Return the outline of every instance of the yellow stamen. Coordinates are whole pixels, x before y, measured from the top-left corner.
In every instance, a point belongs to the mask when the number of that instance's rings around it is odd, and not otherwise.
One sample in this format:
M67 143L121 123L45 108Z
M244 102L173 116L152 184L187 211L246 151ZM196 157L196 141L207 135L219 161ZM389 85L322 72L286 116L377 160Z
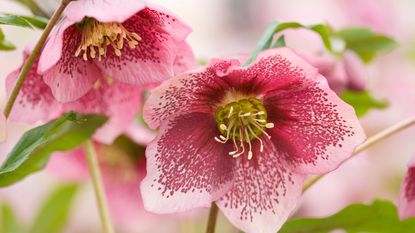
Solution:
M124 48L124 43L128 43L128 48L135 49L139 43L142 39L137 33L133 32L129 32L122 24L118 23L102 23L97 21L93 19L87 19L81 24L82 36L81 42L75 52L76 57L82 56L82 59L86 61L95 59L97 56L99 61L104 57L105 57L108 50L108 47L112 47L116 56L120 57Z
M253 159L253 149L252 140L258 140L260 144L259 152L264 152L264 140L259 136L264 135L269 138L271 138L265 129L270 129L274 127L273 123L267 121L267 115L266 110L261 100L251 97L238 99L223 106L220 106L216 112L216 119L220 133L219 137L215 137L215 140L220 143L224 144L231 140L232 140L235 149L228 154L235 158L245 153L245 144L248 144L247 155L248 160Z

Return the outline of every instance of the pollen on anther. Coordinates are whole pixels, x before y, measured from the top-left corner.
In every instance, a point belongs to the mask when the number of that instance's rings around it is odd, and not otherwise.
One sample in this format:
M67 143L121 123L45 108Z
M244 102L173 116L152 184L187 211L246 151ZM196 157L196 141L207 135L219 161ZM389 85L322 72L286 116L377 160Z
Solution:
M124 43L127 43L130 49L135 49L139 43L142 39L137 33L128 31L122 24L118 23L108 22L110 23L102 23L97 21L93 19L88 19L81 23L82 38L78 47L75 52L75 56L77 57L81 56L83 60L88 61L90 57L90 59L95 59L97 56L99 61L106 55L108 47L112 47L115 55L119 57L122 55L122 50L125 48Z
M274 124L272 123L268 123L264 126L269 129L274 127Z
M220 127L221 130L227 130L227 126L225 124L221 124Z

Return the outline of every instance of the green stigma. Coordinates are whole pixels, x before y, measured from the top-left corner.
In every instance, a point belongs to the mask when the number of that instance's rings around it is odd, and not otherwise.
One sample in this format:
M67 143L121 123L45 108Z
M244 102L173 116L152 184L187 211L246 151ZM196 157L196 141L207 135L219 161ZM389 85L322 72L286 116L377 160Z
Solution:
M247 143L249 147L248 152L248 159L252 159L252 147L251 140L260 140L260 151L262 152L264 147L262 139L260 137L264 134L270 138L270 136L266 133L265 129L274 127L275 124L267 122L267 112L261 100L251 97L248 98L229 103L222 107L219 107L216 112L215 117L218 129L221 134L219 137L215 137L215 140L221 143L225 143L229 140L233 140L235 150L228 153L234 157L237 157L245 153L245 143Z

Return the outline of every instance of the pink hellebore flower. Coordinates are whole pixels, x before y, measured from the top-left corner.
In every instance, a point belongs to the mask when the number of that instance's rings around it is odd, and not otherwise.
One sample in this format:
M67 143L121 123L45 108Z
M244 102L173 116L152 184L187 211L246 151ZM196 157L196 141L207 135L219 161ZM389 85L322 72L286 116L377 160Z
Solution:
M321 55L317 55L309 53L301 53L301 56L310 64L318 69L319 73L323 75L327 80L331 89L335 91L337 94L341 94L342 92L347 90L358 91L362 91L366 89L367 85L367 73L363 63L359 57L355 53L351 51L346 51L343 58L339 59L333 57Z
M137 85L130 85L118 82L110 78L96 80L91 90L79 99L68 103L60 103L54 97L50 87L43 80L44 76L38 74L36 71L38 67L38 61L36 61L31 69L19 95L10 116L11 120L31 124L39 122L45 122L58 117L63 113L70 111L74 111L86 114L103 114L110 117L109 121L95 133L94 139L102 143L111 144L115 138L126 130L136 135L138 130L133 130L138 127L133 124L134 120L141 109L144 88ZM178 46L182 49L177 56L174 65L175 72L179 73L192 68L196 67L196 60L190 47L186 43L182 43ZM21 67L7 76L6 85L9 94L16 83ZM153 132L143 129L144 135L136 136L142 138L137 140L145 140L142 142L148 142L149 138L153 136ZM24 60L26 60L30 51L30 46L24 52ZM128 130L131 126L133 128Z
M100 166L102 173L105 190L109 203L110 212L118 227L126 230L131 229L137 230L137 226L144 227L143 223L149 223L153 220L159 219L154 215L149 213L144 210L143 205L137 186L144 177L146 173L145 166L144 148L135 144L123 135L115 140L114 145L106 145L96 142L94 143L97 153ZM48 166L48 170L64 179L81 181L89 179L87 166L84 149L80 148L67 152L54 154ZM140 220L140 224L136 223Z
M70 3L64 13L64 17L53 30L45 46L40 58L38 72L43 75L43 79L50 87L54 96L58 101L65 102L76 100L91 90L97 80L113 79L114 81L129 84L148 84L162 81L174 76L174 64L186 38L191 30L174 15L166 10L140 0L119 0L115 1L101 0L78 0Z
M408 166L408 170L401 189L398 207L399 213L399 215L401 219L405 219L411 217L415 217L415 158L414 156L411 162L410 162Z
M70 111L75 111L86 114L103 114L111 117L108 121L102 128L98 129L93 138L103 143L110 143L128 127L133 122L140 107L142 96L142 88L135 86L114 82L112 79L101 80L97 80L91 90L78 100L68 103L62 104L54 99L51 89L44 82L41 75L36 74L38 64L36 61L33 67L23 85L10 116L11 120L31 124L38 122L45 122L58 117L63 113ZM16 83L21 68L20 68L8 75L6 82L6 87L9 94ZM29 52L26 50L24 56L26 60Z
M351 155L355 147L364 141L365 136L352 107L342 102L328 86L325 78L318 73L316 69L307 63L290 49L272 49L261 53L253 64L242 68L237 60L215 60L205 68L185 73L165 82L153 91L144 108L144 118L151 128L160 128L159 135L146 149L147 175L140 185L145 208L150 211L158 213L168 213L182 211L198 207L209 207L214 201L231 222L243 231L250 233L275 233L287 219L299 200L304 180L308 175L325 173L335 169L347 158Z

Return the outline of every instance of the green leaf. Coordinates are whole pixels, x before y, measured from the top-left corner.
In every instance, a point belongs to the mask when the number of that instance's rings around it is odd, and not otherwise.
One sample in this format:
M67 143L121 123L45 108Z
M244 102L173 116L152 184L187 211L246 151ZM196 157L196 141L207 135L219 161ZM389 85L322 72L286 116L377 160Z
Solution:
M31 29L35 27L40 29L44 29L46 27L48 20L45 18L37 16L26 16L16 15L6 14L0 16L0 24L15 26L27 28L31 28Z
M66 184L59 187L45 200L37 214L33 223L30 233L58 233L62 231L66 225L70 215L70 211L79 187L77 184Z
M96 129L103 125L107 119L106 117L97 115L82 115L74 113L68 113L56 120L50 122L46 124L30 130L24 134L8 156L6 160L0 168L0 187L7 186L19 181L27 176L44 168L48 161L51 153L58 151L68 151L78 146L92 136Z
M0 50L7 51L11 50L15 50L16 48L12 43L8 42L5 38L5 36L1 28L0 29Z
M275 48L286 47L285 36L283 35L281 36L277 39L277 40L272 46L272 48Z
M387 35L378 34L369 29L365 28L347 28L337 32L335 35L336 36L344 40L346 44L346 48L350 49L357 53L361 58L364 62L368 63L373 60L376 55L383 52L387 52L397 47L397 42L390 37L386 36Z
M256 47L256 48L247 61L243 66L246 66L252 63L260 52L265 50L271 48L272 43L273 41L274 35L286 29L290 29L303 28L311 30L319 34L322 39L324 44L329 51L332 51L332 45L331 47L330 37L332 30L328 25L320 24L308 26L295 22L282 22L284 23L276 22L272 22L267 28L261 38Z
M383 100L379 100L370 95L370 93L366 91L362 92L350 91L346 91L341 94L341 99L347 103L354 107L357 116L362 116L366 114L369 110L374 109L384 109L388 107L388 103L387 102Z
M334 230L342 229L348 233L411 233L415 232L415 218L410 219L400 222L395 205L388 201L382 201L378 200L369 205L361 204L353 204L345 208L339 212L331 216L324 218L307 218L291 220L285 223L279 233L328 233Z
M0 233L21 233L25 232L18 223L15 215L14 212L10 206L5 203L4 203L0 206L1 214L0 229Z
M32 25L37 28L42 29L46 28L47 25L49 20L46 18L38 16L20 16L22 15L18 16L18 17L22 18L27 21Z
M313 25L309 26L309 28L319 34L327 50L332 51L331 39L330 39L331 37L334 33L332 28L327 25L321 24L315 24L317 25Z

